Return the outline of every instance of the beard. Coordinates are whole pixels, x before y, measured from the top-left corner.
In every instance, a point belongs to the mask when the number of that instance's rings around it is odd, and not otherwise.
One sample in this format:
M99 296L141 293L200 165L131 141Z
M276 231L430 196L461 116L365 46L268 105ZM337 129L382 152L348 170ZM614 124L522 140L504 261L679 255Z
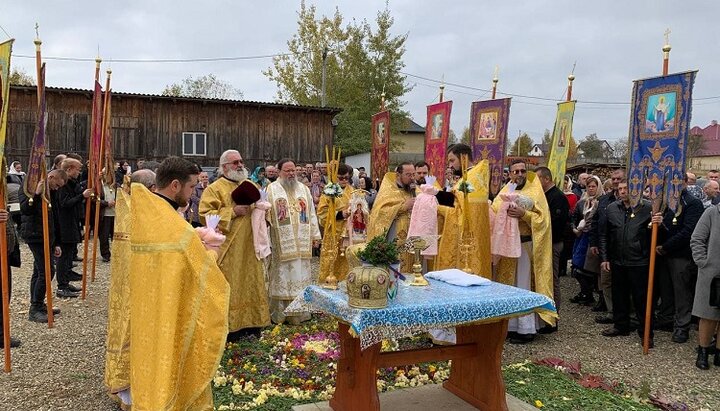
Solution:
M454 169L453 167L453 175L456 176L462 177L463 174L461 169Z
M177 193L173 199L178 205L181 208L186 207L188 204L188 198L186 198L181 194L183 193Z
M423 177L422 177L417 180L416 181L416 185L421 185L426 184L426 179Z
M277 180L289 196L294 196L298 187L300 185L295 178L278 178Z
M243 168L242 169L234 170L229 170L223 175L230 180L235 182L240 183L248 178L247 169Z

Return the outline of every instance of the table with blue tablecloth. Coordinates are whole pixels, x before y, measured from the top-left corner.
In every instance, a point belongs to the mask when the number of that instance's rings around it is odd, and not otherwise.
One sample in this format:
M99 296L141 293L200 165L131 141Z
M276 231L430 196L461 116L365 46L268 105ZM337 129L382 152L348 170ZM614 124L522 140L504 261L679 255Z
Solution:
M337 368L336 391L330 403L334 410L380 410L376 384L376 372L378 368L452 359L451 374L444 387L477 408L484 410L506 410L505 389L501 371L502 352L509 318L525 315L534 312L555 312L553 301L547 297L533 292L494 282L482 286L461 287L430 279L427 287L415 287L401 281L397 296L383 309L359 309L348 306L348 297L343 288L330 290L317 286L310 286L287 308L286 312L300 312L305 311L322 312L338 319L341 354ZM385 339L401 338L434 329L456 327L456 345L404 351L380 353L381 342Z

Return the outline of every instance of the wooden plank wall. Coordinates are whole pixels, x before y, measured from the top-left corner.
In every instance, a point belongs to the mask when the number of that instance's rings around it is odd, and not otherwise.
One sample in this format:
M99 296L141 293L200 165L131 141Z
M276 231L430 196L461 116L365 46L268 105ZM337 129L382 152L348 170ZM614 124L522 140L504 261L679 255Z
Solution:
M303 163L323 160L325 145L331 145L333 140L332 112L300 107L268 106L244 102L228 103L162 98L150 96L131 96L114 94L112 105L112 124L114 156L116 160L128 160L132 163L139 158L161 160L170 155L182 156L182 132L207 132L207 157L189 157L203 166L216 166L223 150L237 149L250 166L270 164L286 156ZM92 97L91 91L54 89L48 89L46 93L48 110L47 139L47 155L50 161L57 153L74 152L86 157L90 129ZM8 162L20 161L26 166L36 126L36 94L34 88L11 88L10 106L6 154Z

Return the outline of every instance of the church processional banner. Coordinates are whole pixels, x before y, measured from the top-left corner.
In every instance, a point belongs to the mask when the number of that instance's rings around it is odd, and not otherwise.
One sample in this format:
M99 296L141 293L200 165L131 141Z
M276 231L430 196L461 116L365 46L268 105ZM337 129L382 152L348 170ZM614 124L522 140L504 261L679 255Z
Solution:
M372 141L371 164L371 175L374 181L381 182L385 174L388 170L389 158L390 134L390 115L389 111L382 111L372 116Z
M452 101L447 101L427 106L427 118L425 136L425 161L429 164L430 172L429 174L442 179L444 175L445 165L447 164L446 155L448 141L450 117L452 105Z
M10 70L10 63L12 47L14 40L9 40L0 44L0 160L4 154L4 150L6 135L8 114L9 110L9 96L10 86L9 82Z
M558 110L552 136L552 140L549 158L548 156L547 166L551 171L555 185L562 189L564 186L564 177L566 169L566 165L569 149L569 140L572 135L572 128L575 106L575 101L567 101L558 104Z
M38 83L40 90L38 112L35 133L31 148L29 162L27 169L27 174L24 181L24 190L28 198L33 198L35 190L40 181L46 178L46 165L45 161L46 149L45 133L46 129L47 117L45 89L45 64L43 63L41 67ZM49 201L49 191L44 193L45 198Z
M628 178L629 194L633 207L639 202L645 187L650 186L655 211L660 211L663 204L676 213L684 180L687 145L691 117L692 91L697 70L687 72L635 81L632 99L632 114L630 126L630 150Z
M502 187L504 159L506 150L507 138L507 132L510 104L510 98L473 102L471 106L471 121L470 126L471 144L475 161L488 160L490 172L490 185L489 190L492 197L496 195Z

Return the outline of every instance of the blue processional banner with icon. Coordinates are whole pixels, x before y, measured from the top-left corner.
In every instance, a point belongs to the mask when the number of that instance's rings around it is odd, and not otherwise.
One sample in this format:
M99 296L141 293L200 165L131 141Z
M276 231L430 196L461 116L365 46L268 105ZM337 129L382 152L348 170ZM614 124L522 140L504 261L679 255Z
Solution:
M654 211L661 211L666 207L677 213L680 196L684 182L688 136L690 127L693 85L697 71L690 71L681 73L634 81L631 112L628 175L628 187L632 206L636 206L642 197L645 187L649 187Z

